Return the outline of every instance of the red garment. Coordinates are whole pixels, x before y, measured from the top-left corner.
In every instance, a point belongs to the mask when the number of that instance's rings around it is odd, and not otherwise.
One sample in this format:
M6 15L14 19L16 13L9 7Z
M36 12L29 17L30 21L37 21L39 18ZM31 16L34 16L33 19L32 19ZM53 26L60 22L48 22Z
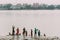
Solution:
M19 28L16 29L17 33L16 33L18 36L19 32Z

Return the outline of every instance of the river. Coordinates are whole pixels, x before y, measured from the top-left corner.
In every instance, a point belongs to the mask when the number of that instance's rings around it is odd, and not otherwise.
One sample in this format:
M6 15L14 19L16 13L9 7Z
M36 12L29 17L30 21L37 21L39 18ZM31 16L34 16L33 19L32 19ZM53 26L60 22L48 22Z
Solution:
M22 33L22 29L25 27L28 32L28 35L31 33L29 32L31 28L32 29L34 30L34 28L36 28L40 30L41 31L41 35L45 34L44 33L48 36L56 36L60 37L60 10L0 10L0 35L4 35L2 36L7 35L8 35L8 33L12 31L12 25L16 26L15 27L15 30L18 26L20 30L20 33Z

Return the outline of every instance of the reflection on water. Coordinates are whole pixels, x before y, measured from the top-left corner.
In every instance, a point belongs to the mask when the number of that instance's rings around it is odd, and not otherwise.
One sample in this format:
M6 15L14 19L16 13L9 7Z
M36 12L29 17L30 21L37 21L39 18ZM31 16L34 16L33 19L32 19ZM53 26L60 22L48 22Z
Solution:
M15 36L14 37L13 35L12 40L15 40Z
M17 40L19 40L19 36L17 36Z
M11 40L21 40L19 36L12 36Z

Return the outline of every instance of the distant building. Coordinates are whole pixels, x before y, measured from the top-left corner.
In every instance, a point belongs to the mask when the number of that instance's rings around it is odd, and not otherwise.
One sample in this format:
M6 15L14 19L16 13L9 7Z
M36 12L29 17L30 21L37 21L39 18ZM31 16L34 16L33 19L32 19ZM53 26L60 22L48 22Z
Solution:
M34 8L38 8L40 6L39 3L33 3L32 7Z

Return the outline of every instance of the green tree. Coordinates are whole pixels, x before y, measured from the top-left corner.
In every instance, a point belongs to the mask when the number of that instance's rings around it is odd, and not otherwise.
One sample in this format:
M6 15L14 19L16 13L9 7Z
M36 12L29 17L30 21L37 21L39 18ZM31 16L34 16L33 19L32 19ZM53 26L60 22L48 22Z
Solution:
M31 9L31 5L26 5L25 8L27 9Z
M12 9L10 7L13 5L11 4L6 4L2 7L9 10Z
M55 6L54 5L50 5L46 8L49 9L55 9Z
M48 4L47 6L47 4L42 4L37 8L40 9L47 9Z
M60 5L58 5L57 4L56 9L60 9Z

